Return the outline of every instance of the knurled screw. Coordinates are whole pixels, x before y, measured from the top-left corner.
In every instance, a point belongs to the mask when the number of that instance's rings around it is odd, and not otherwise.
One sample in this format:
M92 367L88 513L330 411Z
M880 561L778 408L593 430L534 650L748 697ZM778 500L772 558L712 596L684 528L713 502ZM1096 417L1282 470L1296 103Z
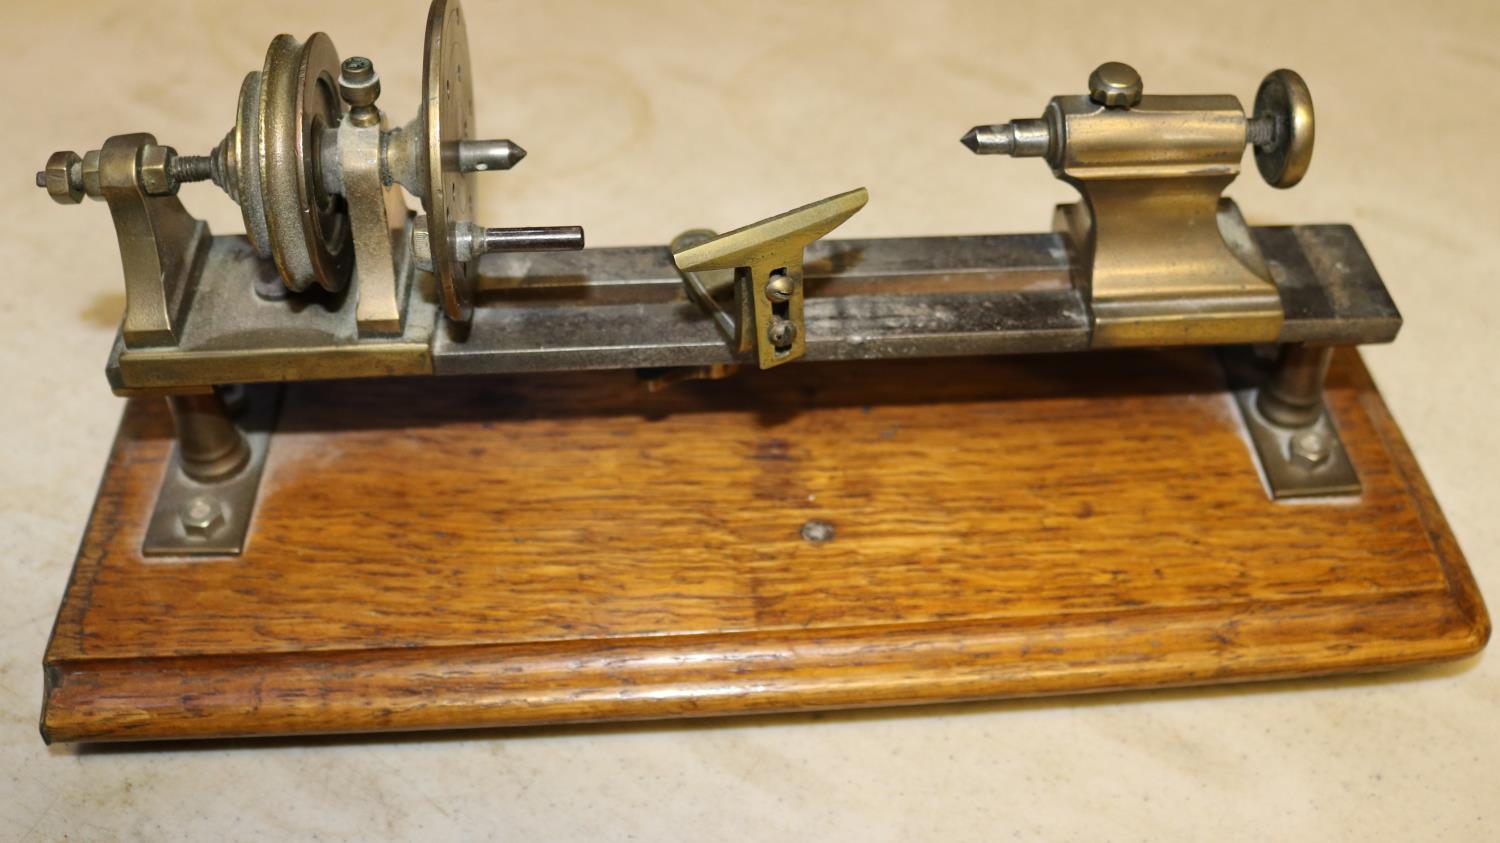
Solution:
M1331 455L1331 447L1327 436L1315 429L1296 433L1291 438L1289 444L1289 457L1293 463L1307 469L1312 469L1328 461Z
M180 521L186 533L190 536L208 538L222 528L226 520L223 506L217 499L207 496L197 496L188 501L180 511Z
M1094 70L1088 81L1091 100L1108 108L1127 108L1137 105L1140 101L1143 89L1142 79L1134 68L1121 62L1106 62Z

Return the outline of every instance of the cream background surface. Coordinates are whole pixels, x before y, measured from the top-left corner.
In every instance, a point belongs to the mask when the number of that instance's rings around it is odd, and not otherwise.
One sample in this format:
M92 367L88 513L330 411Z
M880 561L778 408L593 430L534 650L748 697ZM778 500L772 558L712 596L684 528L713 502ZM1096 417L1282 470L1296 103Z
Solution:
M424 7L420 2L79 3L7 4L0 29L0 142L9 162L0 181L0 264L5 268L0 353L0 839L778 839L886 840L1495 839L1500 836L1500 664L1495 657L1390 677L843 714L475 734L95 750L44 746L37 735L42 651L121 408L101 373L123 302L114 232L104 206L57 207L30 182L53 149L95 147L109 134L146 130L184 152L206 152L230 126L238 84L275 33L328 31L344 55L370 55L384 78L382 104L400 121L415 113ZM486 181L482 219L492 224L585 224L591 245L659 243L688 226L731 227L862 183L872 202L840 232L848 236L1028 231L1046 227L1052 205L1071 196L1038 162L972 157L956 141L971 124L1038 114L1051 94L1079 91L1096 62L1119 58L1138 66L1150 91L1252 94L1268 69L1292 66L1308 79L1318 106L1318 148L1308 179L1294 191L1274 192L1250 172L1230 189L1253 222L1353 222L1407 319L1399 341L1365 354L1489 596L1500 595L1500 430L1493 330L1500 315L1500 217L1494 139L1500 131L1500 5L1487 2L939 2L828 3L643 1L470 3L480 133L516 139L532 153L521 167ZM237 208L210 186L187 186L182 197L219 232L242 231Z

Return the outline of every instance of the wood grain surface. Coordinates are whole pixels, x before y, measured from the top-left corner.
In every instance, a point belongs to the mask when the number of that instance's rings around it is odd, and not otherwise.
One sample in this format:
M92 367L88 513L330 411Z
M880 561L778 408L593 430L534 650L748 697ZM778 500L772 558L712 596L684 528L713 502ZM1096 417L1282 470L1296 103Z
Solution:
M450 728L898 704L1245 680L1381 669L1466 656L1484 647L1490 623L1459 548L1356 353L1340 352L1330 379L1329 403L1365 486L1360 497L1286 504L1268 500L1219 365L1206 350L796 366L647 394L627 372L306 384L289 387L244 556L204 561L143 559L138 548L172 442L162 400L130 400L47 652L43 735L50 740L114 740ZM829 542L804 540L802 525L815 520L833 526Z

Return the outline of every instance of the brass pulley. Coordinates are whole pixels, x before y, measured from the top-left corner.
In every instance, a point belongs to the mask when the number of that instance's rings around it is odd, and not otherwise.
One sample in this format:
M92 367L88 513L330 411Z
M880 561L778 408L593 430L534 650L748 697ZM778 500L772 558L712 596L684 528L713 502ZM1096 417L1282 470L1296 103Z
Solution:
M387 332L400 330L405 277L411 265L435 274L447 318L466 323L472 316L479 257L486 252L582 249L583 231L577 227L487 229L472 221L477 172L510 169L526 155L521 147L507 140L473 140L474 95L464 17L458 0L435 0L430 8L424 44L423 101L414 120L389 131L378 107L379 79L370 60L358 56L342 62L329 36L317 32L304 42L284 33L271 41L261 70L246 75L239 94L234 127L208 156L183 156L151 139L141 150L138 205L175 194L180 183L212 179L241 207L248 239L259 257L273 260L286 290L299 294L315 285L328 292L342 291L356 272L372 281L360 296L383 295L385 302L361 309L383 314L367 321ZM98 171L99 150L84 156L59 152L40 181L59 202L78 202L85 195L105 198L97 189L88 191L85 173ZM424 214L409 222L403 201L387 193L397 184L420 200ZM174 336L171 314L156 319ZM399 243L385 242L386 235L399 235ZM257 286L263 297L274 292Z

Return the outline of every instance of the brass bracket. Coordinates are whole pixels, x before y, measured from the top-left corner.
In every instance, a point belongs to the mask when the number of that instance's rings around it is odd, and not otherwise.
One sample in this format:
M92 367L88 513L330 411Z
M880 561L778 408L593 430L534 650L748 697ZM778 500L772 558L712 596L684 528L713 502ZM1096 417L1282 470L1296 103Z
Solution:
M803 357L806 345L803 272L804 249L842 224L868 202L867 189L858 188L720 235L704 229L689 231L675 239L670 248L690 298L712 316L737 356L753 353L760 368L770 368ZM732 296L732 304L727 310L724 301Z
M83 186L88 195L105 200L111 211L121 253L126 291L126 307L122 329L124 343L131 347L175 345L207 253L210 234L207 224L189 215L175 195L152 195L143 186L142 162L149 153L162 149L151 134L139 133L110 137L97 152L90 152L81 162Z
M356 321L360 335L400 335L404 327L407 288L411 281L412 263L408 253L410 216L399 186L385 183L381 170L381 147L384 122L382 114L370 125L359 125L353 118L342 121L337 128L340 186L345 197L356 258L353 269L356 303Z

